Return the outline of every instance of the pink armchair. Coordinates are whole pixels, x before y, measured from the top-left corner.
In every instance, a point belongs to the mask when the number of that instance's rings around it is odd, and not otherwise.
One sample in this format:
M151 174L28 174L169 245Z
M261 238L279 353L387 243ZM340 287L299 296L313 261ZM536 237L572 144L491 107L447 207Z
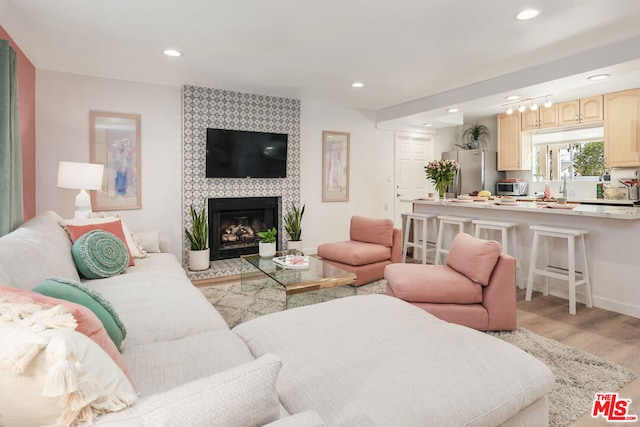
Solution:
M516 259L502 252L498 242L478 239L464 233L459 233L454 239L445 265L393 264L385 268L384 276L387 281L387 294L404 300L423 309L441 319L480 330L512 330L516 328Z
M376 219L359 216L352 216L350 226L350 241L327 243L318 246L317 254L326 262L353 273L357 275L356 286L372 282L383 278L385 267L392 263L397 263L401 261L402 238L402 231L393 227L393 221L389 219Z

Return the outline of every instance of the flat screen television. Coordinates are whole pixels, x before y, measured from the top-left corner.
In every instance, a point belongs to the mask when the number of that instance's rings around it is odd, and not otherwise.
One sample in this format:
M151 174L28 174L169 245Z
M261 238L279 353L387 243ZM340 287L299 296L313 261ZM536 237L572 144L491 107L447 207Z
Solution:
M206 178L213 178L286 178L288 135L284 134L220 129L207 128L206 141Z

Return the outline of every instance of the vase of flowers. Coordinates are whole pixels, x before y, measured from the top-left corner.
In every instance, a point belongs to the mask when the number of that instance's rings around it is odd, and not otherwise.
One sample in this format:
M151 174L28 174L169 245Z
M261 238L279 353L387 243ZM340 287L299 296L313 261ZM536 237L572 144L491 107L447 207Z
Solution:
M442 201L446 198L446 189L455 179L459 166L455 160L445 159L447 160L439 160L430 162L424 167L425 171L426 177L432 181Z

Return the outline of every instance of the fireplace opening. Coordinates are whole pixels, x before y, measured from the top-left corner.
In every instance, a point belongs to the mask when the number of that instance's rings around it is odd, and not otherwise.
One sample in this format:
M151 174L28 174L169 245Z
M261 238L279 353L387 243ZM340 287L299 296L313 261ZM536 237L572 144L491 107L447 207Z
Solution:
M209 245L211 249L210 253L211 260L216 260L236 258L242 255L258 253L258 243L260 239L256 233L275 227L281 231L280 219L281 215L281 197L252 197L250 198L212 198L208 200L209 220ZM280 243L278 238L276 246L280 251Z

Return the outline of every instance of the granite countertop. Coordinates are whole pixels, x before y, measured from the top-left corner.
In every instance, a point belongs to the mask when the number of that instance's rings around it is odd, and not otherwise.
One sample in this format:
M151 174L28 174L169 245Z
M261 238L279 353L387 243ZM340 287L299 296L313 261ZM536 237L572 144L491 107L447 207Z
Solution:
M622 205L631 205L635 202L633 200L623 199L608 199L586 198L582 198L568 197L568 202L571 203L599 204ZM535 201L540 199L534 196L513 196L519 201Z
M517 212L522 212L559 215L567 215L614 219L635 220L640 219L640 207L622 206L595 205L579 204L569 203L574 208L570 209L553 208L548 206L542 206L533 201L520 201L513 204L498 204L493 200L482 202L461 202L454 199L448 199L443 203L437 200L417 199L412 201L414 204L437 205L459 208L486 209L492 209L507 210Z
M634 200L622 199L598 199L594 198L592 199L583 199L575 200L576 203L600 204L621 205L630 205L634 203ZM570 202L575 201L569 197L568 201Z

